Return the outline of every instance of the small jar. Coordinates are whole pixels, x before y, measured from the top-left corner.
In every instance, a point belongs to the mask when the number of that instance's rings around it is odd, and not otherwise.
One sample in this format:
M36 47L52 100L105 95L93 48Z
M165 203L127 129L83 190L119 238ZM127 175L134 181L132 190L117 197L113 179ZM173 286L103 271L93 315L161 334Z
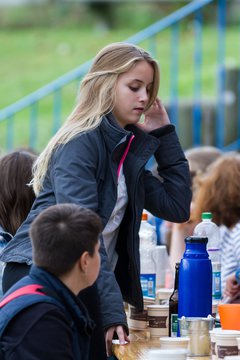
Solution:
M187 358L187 350L185 349L178 348L176 349L158 349L150 350L148 354L148 359L151 360L186 360Z
M139 312L134 306L130 305L129 306L128 313L128 317L127 317L129 329L136 330L144 330L147 328L148 324L147 310L145 309L144 308L143 312Z
M206 318L190 317L183 317L179 319L180 331L181 336L188 336L190 340L189 341L189 356L195 357L196 356L209 356L211 351L211 347L210 332L213 328L214 322L214 318L210 316Z
M173 289L161 288L157 290L156 295L156 304L163 305L168 305L169 303L169 299L173 291Z
M148 305L147 308L148 319L149 325L150 337L154 337L167 336L168 334L168 324L169 310L169 306L167 305Z
M238 348L237 337L239 337L240 331L228 330L222 330L222 332L217 332L216 335L216 343L217 353L218 359L223 359L227 356L237 356L238 354Z

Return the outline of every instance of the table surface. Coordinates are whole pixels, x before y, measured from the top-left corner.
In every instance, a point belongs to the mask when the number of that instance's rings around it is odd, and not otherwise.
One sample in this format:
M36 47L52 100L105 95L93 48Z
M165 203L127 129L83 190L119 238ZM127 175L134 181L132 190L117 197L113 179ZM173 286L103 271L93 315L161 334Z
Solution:
M113 344L113 352L115 356L118 360L148 360L148 354L151 349L159 349L160 345L159 338L150 338L149 332L145 331L132 331L131 329L130 336L130 343L122 345ZM208 360L212 357L198 357L197 360ZM189 360L193 358L188 358Z

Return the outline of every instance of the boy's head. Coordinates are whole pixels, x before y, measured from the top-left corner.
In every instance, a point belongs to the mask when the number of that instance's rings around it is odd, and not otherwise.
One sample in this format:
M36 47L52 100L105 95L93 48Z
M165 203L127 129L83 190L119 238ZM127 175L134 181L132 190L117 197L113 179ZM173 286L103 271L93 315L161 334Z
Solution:
M102 226L101 221L98 215L92 211L74 204L61 204L51 206L40 213L33 222L30 228L30 234L33 251L33 262L38 266L43 268L56 276L60 276L67 273L71 270L82 255L87 252L91 258L96 255L95 253L98 248L99 236L102 230Z

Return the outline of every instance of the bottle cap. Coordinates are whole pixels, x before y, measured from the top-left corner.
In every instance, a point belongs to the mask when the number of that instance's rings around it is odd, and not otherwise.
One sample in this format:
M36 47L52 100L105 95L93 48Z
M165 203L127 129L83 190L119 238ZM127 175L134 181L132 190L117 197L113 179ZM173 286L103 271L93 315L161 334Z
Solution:
M208 242L208 238L206 237L190 236L186 238L185 239L185 243L206 243Z
M211 220L212 218L212 213L210 212L203 212L202 215L202 220L205 219Z
M148 214L146 213L142 213L142 220L148 220Z

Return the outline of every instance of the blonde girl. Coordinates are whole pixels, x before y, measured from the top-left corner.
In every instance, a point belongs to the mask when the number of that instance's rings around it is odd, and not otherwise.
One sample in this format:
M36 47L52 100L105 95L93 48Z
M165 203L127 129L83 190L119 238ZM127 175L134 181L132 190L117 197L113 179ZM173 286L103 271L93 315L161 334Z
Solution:
M29 226L36 216L45 208L56 203L75 203L93 210L100 216L103 226L101 237L101 257L102 261L100 273L96 283L87 290L80 294L97 326L92 339L91 352L91 359L106 359L106 353L111 356L111 346L114 332L121 342L128 341L128 328L123 305L123 300L140 309L144 308L140 280L139 239L138 235L143 207L154 215L175 222L185 222L188 218L191 198L190 179L188 165L174 128L171 124L165 109L161 102L157 97L159 86L159 68L157 62L144 50L131 44L115 43L104 48L97 55L90 70L82 81L76 107L61 128L51 140L36 162L34 169L34 177L32 182L37 198L25 222L3 253L1 259L7 263L4 275L5 290L16 280L19 266L24 266L27 274L32 261L31 244L28 233ZM145 166L151 156L155 156L158 168L158 178L149 171L145 170ZM105 338L106 350L102 345Z

